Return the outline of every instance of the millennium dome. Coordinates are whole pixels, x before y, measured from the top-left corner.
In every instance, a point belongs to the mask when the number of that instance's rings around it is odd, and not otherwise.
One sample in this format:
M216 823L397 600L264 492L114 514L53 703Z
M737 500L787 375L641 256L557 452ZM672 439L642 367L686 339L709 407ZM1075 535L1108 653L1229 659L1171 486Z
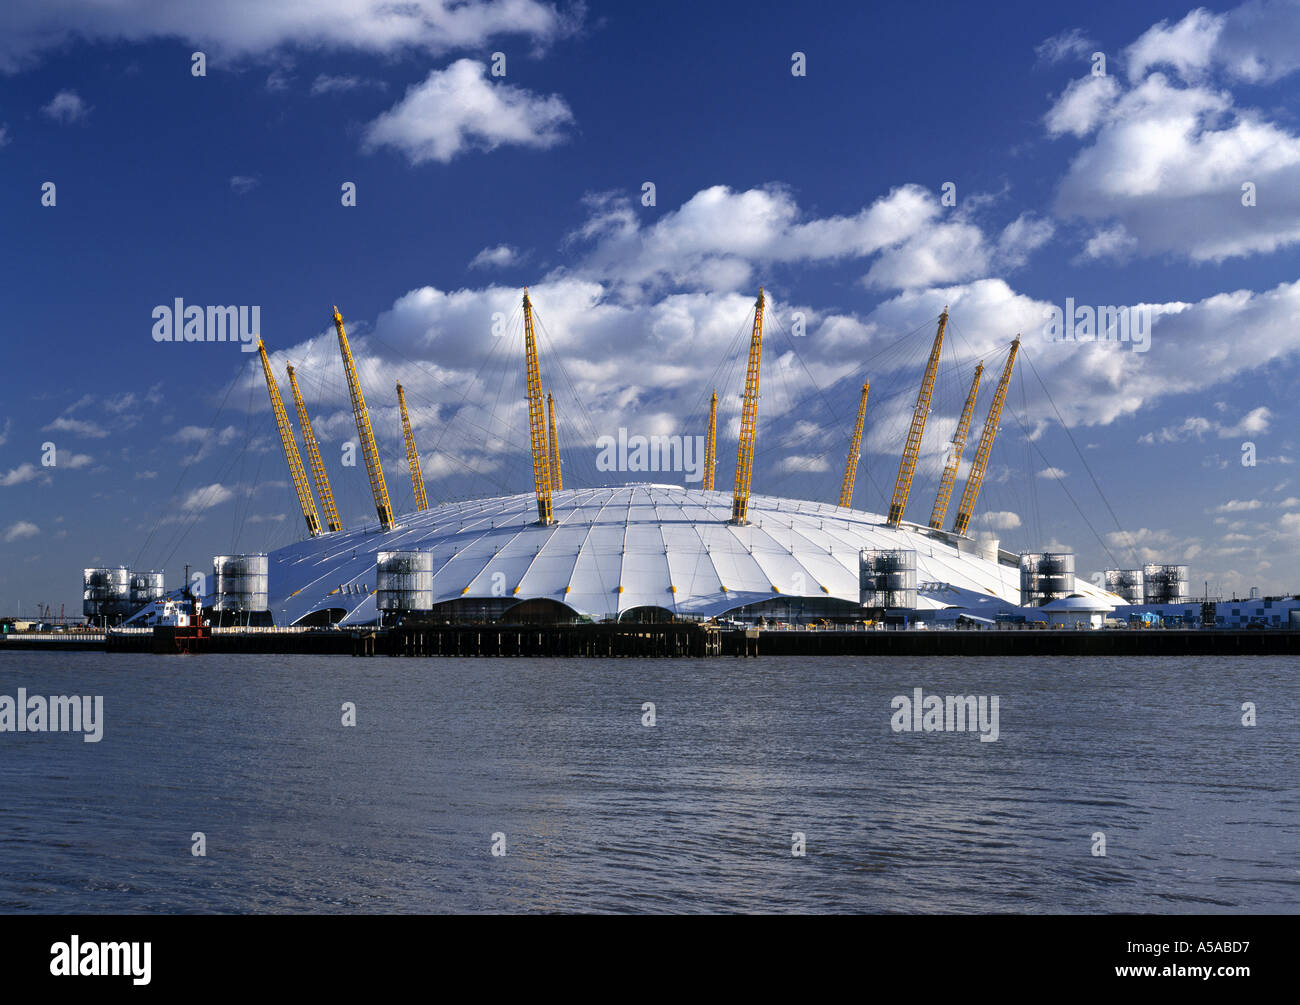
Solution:
M718 394L712 393L702 487L647 483L563 488L553 400L543 389L528 290L522 300L533 492L429 505L402 386L396 386L416 510L395 518L361 383L339 311L332 314L377 521L346 529L340 519L293 366L285 368L308 464L304 462L263 342L257 346L281 442L308 533L306 538L268 554L216 557L209 606L238 622L284 626L367 625L411 618L455 623L698 619L857 620L865 610L959 611L987 619L1023 604L1070 596L1091 600L1100 611L1112 608L1123 598L1075 579L1072 555L1027 555L1038 567L969 533L1020 341L1010 343L950 530L944 530L984 368L977 365L927 526L903 520L937 379L948 313L941 314L920 387L887 516L851 508L869 391L864 382L838 504L750 493L757 430L765 299L761 288L754 309L734 483L729 492L715 491Z
M553 493L554 523L539 526L533 493L445 504L407 515L386 534L377 525L306 539L269 554L270 609L276 624L315 623L367 624L377 621L376 562L380 551L426 551L432 554L433 615L455 621L477 619L533 620L546 615L588 617L594 620L665 615L708 618L737 613L818 617L859 612L859 553L866 549L915 551L919 608L1006 609L1020 604L1020 573L1017 557L983 544L913 525L887 526L883 516L823 503L759 495L751 496L747 524L730 524L733 494L664 484L638 483L612 487L568 489ZM1078 579L1075 592L1098 598L1116 599Z

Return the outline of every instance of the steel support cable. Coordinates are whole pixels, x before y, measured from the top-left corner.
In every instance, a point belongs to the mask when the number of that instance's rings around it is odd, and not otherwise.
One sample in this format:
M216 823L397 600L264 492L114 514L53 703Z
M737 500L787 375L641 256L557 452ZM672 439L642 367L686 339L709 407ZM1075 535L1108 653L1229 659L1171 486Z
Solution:
M1089 520L1081 507L1062 479L1058 477L1055 479L1074 506L1080 517L1106 553L1113 565L1118 565L1107 544ZM1051 467L1051 463L1033 440L1028 440L1027 431L1020 415L1012 408L1012 414L1034 450L1039 456L1043 463Z
M836 426L842 435L851 430L851 426L846 428L839 413L832 405L825 390L821 387L793 341L793 337L781 322L778 311L773 310L769 316L779 334L784 338L789 352L803 370L813 391L798 399L789 390L790 382L778 367L778 374L790 400L787 414L794 414L803 403L815 397L819 400L831 425ZM787 449L793 445L787 440L783 441L779 439L773 442L773 448ZM829 444L825 451L814 459L819 459L831 451Z
M227 401L245 368L242 364L234 374L208 427L210 435L224 409ZM141 565L143 557L162 521L170 511L170 507L164 507L163 511L156 517L148 535L138 551L135 562L136 567ZM174 501L187 474L198 458L200 451L197 447L195 452L190 456L177 479L168 502Z
M745 346L743 367L747 372L748 354L747 345L752 336L752 321L754 312L752 306L730 340L725 351L719 358L707 381L697 389L696 404L692 406L685 420L685 429L707 428L707 411L715 389L719 396L717 436L714 458L715 472L735 466L725 462L721 446L733 442L726 437L727 415L725 409L733 384L740 388L737 397L743 406L743 382L737 381L737 374L742 368L740 347ZM715 477L714 490L720 492L728 491L719 485Z
M507 483L519 482L526 485L534 473L531 455L532 447L531 420L526 418L517 431L513 418L518 408L521 418L528 416L527 404L528 396L526 365L522 374L517 361L527 355L519 351L525 347L522 312L520 313L520 338L516 343L513 326L509 330L507 350L497 362L498 368L489 372L496 391L495 399L488 406L486 397L478 407L487 409L487 420L493 429L500 427L505 463L509 465L511 456L515 462L505 470ZM509 403L503 406L503 399L508 399Z
M199 507L182 516L178 521L177 529L169 538L165 547L168 549L159 566L164 568L197 524L208 507ZM228 477L236 463L240 462L249 446L246 441L218 470L215 485L219 486Z
M378 336L373 330L357 337L370 340L387 349L395 356L419 370L440 387L452 391L456 390L449 383L428 369L423 361L412 358L392 344ZM467 384L461 397L462 402L478 382L483 368L489 365L496 350L495 348L482 365L474 381ZM427 403L433 400L422 394L419 390L404 386L405 391ZM492 429L469 422L482 434L491 435ZM462 417L458 414L444 426L443 436L452 423L458 421ZM439 449L436 443L433 449L435 452Z
M733 446L738 447L738 440L727 435L731 415L736 414L738 425L743 411L745 382L740 375L748 373L748 344L752 337L753 313L752 308L742 323L724 361L725 365L720 381L716 385L719 391L719 417L718 428L719 440L729 448ZM736 454L719 450L715 454L715 491L726 492L726 488L720 487L716 479L716 470L721 469L724 473L728 470L734 471ZM734 399L737 406L737 412L724 411L725 404ZM702 409L693 420L693 424L704 422ZM703 401L704 391L702 387L699 401ZM711 402L712 388L709 392Z
M452 419L443 425L434 449L439 452L444 437L452 431L454 423L486 430L487 443L499 438L503 445L504 481L473 468L474 473L501 492L508 494L511 480L519 475L520 471L509 466L515 431L508 408L503 409L501 403L509 387L512 400L522 400L526 395L514 393L519 378L517 370L509 365L510 354L517 348L514 336L515 318L521 316L522 306L518 304L507 321L502 335L494 336L496 342L481 364L472 381L468 382L455 408ZM470 418L473 414L483 415L486 425ZM476 390L481 393L471 401L470 394ZM496 397L489 401L493 388ZM452 451L447 451L449 456L456 457Z
M965 334L961 326L950 318L949 325L958 340L962 342L973 357L978 357L982 359L1002 357L1005 361L1005 353L1009 352L1013 339L1003 343L995 343L988 353L982 354L975 352L973 343ZM1034 485L1030 484L1028 488L1029 499L1022 499L1017 496L1014 505L1016 509L1026 509L1025 503L1031 502L1037 498L1033 493ZM990 491L999 494L992 483L988 482L987 477L981 485L981 496L987 498L986 493ZM1028 452L1026 470L1032 469L1032 463L1028 463ZM986 505L985 509L986 513L990 508ZM969 467L966 475L969 477Z
M911 344L912 352L900 366L905 369L920 354L920 348L917 344L908 342L925 327L923 323L868 358L868 361L853 372L838 379L835 384L843 384L847 381L849 386L856 388L866 377L870 364L884 358L903 346ZM879 397L873 394L873 401L879 401L881 396L885 400L891 400L901 394L907 393L905 388L895 392L885 392ZM816 394L825 394L814 382L815 391L806 396L805 400ZM828 411L833 411L827 401ZM856 395L853 403L856 410Z
M238 549L243 526L252 507L253 497L251 492L237 492L235 504L232 508L232 548ZM254 387L250 384L248 401L246 409L246 423L244 443L251 442L252 433L253 399ZM236 481L236 486L245 484L245 462L247 455L246 449L240 453L239 471ZM261 467L259 462L258 471L250 484L257 485Z
M248 505L244 507L242 515L234 532L233 547L238 551L246 524L249 519L252 508L253 492L246 492ZM267 453L259 453L256 467L250 484L254 486L260 484L261 472ZM283 540L283 532L285 528L281 527L281 533L277 539L277 544Z
M306 383L309 391L314 392L314 401L318 409L322 407L322 402L336 401L347 402L347 406L339 406L337 410L348 418L352 419L349 393L341 359L331 354L330 358L337 361L337 370L327 364L319 369L308 369L306 363L296 371L301 384ZM333 482L332 487L337 504L341 500L350 506L352 512L366 512L373 504L373 498L367 487L363 493L360 485L353 479L344 477ZM356 425L349 421L349 430L342 442L350 442ZM328 336L334 343L337 349L337 340L332 336ZM311 403L305 397L304 402L310 408Z
M733 334L726 347L726 351L719 356L704 386L710 390L701 389L689 417L693 420L703 414L703 402L709 399L713 388L722 386L718 382L720 372L734 370L734 364L742 346L747 345L752 329L753 306L751 302L744 318ZM694 351L698 340L699 330L698 326L693 326L689 351Z
M585 423L585 432L593 445L601 438L590 412L563 362L563 357L549 333L544 320L534 307L534 317L545 347L552 362L546 365L554 365L561 378L562 386L567 390L569 397L576 405L578 415ZM599 480L594 465L588 466L584 463L590 485ZM570 422L568 427L579 431L579 439L583 431L581 425L576 422ZM573 419L572 412L568 418Z
M756 461L769 460L775 453L798 448L809 463L807 467L789 469L769 482L773 489L785 484L793 477L807 478L816 462L827 461L827 471L834 471L828 460L832 455L841 455L845 444L835 442L832 434L836 427L842 435L846 432L839 412L833 407L827 388L822 388L799 352L797 345L774 311L771 317L779 333L785 338L789 353L801 366L813 390L799 397L790 389L794 381L783 371L790 368L777 367L777 375L788 400L788 407L783 414L792 416L800 413L804 404L816 399L823 407L831 428L826 434L826 446L817 453L808 452L804 444L796 440L792 424L785 424L785 434L768 438L765 448L757 452ZM860 395L859 390L853 398L853 412L855 425ZM862 464L859 468L871 482L868 465ZM845 378L838 378L831 387L839 385Z
M1033 515L1034 540L1043 541L1044 532L1036 475L1033 470L1034 466L1030 448L1031 441L1026 436L1026 460L1025 469L1026 489ZM1025 416L1029 415L1027 400L1026 382L1024 376L1023 366L1017 374L1020 381L1020 387L1022 394L1022 411Z
M576 432L576 436L569 436L570 448L575 447L585 435L593 446L601 437L583 397L579 394L576 384L563 363L563 357L550 334L542 317L534 305L533 310L536 331L539 338L539 354L544 348L546 361L540 365L548 368L553 367L560 379L559 383L550 382L547 387L563 388L576 408L572 413L565 408L563 396L557 396L558 410L565 418L564 426L567 432ZM571 469L590 485L597 481L594 464L590 464L585 452L571 450L569 457ZM576 487L570 482L570 488Z
M480 383L483 369L491 363L496 347L480 367L473 380L466 385L453 417L444 424L441 432L431 451L431 457L439 453L443 436L457 423L473 426L480 434L491 437L493 430L465 418L463 414L465 401L472 389ZM410 357L372 332L362 336L374 341L405 362L417 368L441 387L451 389L451 385L427 369L423 363ZM492 483L503 492L508 493L507 487L485 472L475 468L453 453L447 453L447 457L470 473L485 479ZM419 390L403 386L408 395L422 403L436 403Z
M1093 473L1069 428L1066 424L1047 387L1030 358L1026 355L1026 360L1043 390L1053 410L1098 493L1115 524L1116 528L1129 542L1130 558L1136 563L1136 543L1129 532L1122 526L1102 489L1099 481Z
M923 348L928 353L929 345L922 346L913 340L915 335L931 322L926 322L890 343L872 356L857 370L836 382L842 384L849 380L848 386L856 388L859 381L863 379L871 363L892 356L896 351L909 346L911 351L900 365L900 369L907 369L919 356ZM902 386L896 391L883 391L873 394L874 413L879 411L879 406L914 391L912 387ZM859 471L865 475L869 485L883 502L883 490L873 477L870 463L865 460L866 452L864 447L864 462L860 464ZM791 472L778 478L773 487L783 485L795 473ZM829 456L834 447L829 447L819 455L815 455L818 459ZM895 423L886 433L891 433L897 430L899 424ZM826 397L819 387L816 392ZM857 399L855 395L854 402L855 411ZM761 458L766 451L760 451Z
M509 387L511 400L523 400L526 395L515 393L519 376L516 368L509 366L512 351L517 348L513 333L514 319L522 309L518 306L506 324L506 330L499 336L494 336L496 341L463 393L450 420L443 425L434 448L438 452L445 437L457 422L458 428L474 426L487 431L484 446L488 447L493 439L499 438L503 446L501 454L505 466L502 479L473 469L480 479L504 494L509 494L511 481L521 473L508 466L514 442L515 431L509 408L501 407ZM453 450L446 450L446 454L466 466L467 462L459 461ZM469 398L472 391L480 392L474 399ZM482 416L481 422L471 417L476 414ZM490 397L495 390L495 398Z
M161 563L164 567L181 545L202 517L208 506L202 506L184 513L175 521L176 527L163 546L167 551ZM240 462L247 449L247 442L239 450L233 453L223 466L218 468L214 484L220 486L227 478L236 464Z
M720 390L719 400L720 404L734 377L741 346L746 345L751 334L753 309L751 305L750 310L729 341L723 354L719 357L707 379L698 391L694 403L686 414L686 423L693 428L697 423L704 421L714 389ZM692 336L692 349L696 339Z

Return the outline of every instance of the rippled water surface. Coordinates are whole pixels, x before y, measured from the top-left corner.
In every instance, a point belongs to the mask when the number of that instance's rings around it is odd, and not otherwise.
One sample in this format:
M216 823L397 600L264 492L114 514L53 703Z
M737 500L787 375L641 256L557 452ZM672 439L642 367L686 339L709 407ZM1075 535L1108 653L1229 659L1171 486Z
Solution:
M70 735L0 733L0 910L47 912L382 912L611 911L942 912L1295 912L1300 904L1300 712L1295 661L1283 659L1049 659L451 660L0 653L0 694L103 694L106 733L98 745ZM999 695L1000 739L982 744L975 733L894 733L890 700L917 687L941 694ZM356 702L357 727L341 726L341 704ZM806 833L807 856L790 855L794 831ZM1243 728L1241 705L1257 706L1258 726ZM206 834L207 857L191 855L191 835ZM641 725L645 701L656 703L657 726ZM1091 854L1095 832L1106 835L1106 857ZM490 854L497 832L506 834L506 856Z

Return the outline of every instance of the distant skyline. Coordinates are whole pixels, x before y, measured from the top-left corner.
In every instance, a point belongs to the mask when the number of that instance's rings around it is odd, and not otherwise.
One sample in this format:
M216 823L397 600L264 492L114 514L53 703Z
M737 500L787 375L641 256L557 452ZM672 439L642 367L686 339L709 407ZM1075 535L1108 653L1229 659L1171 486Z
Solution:
M739 4L625 6L422 0L381 10L368 0L297 4L11 0L0 11L0 265L6 279L4 394L0 407L0 614L34 614L37 601L78 614L83 565L165 568L170 588L217 553L272 550L304 535L256 355L231 344L156 341L156 307L242 305L258 320L291 414L285 362L296 366L345 525L374 520L364 468L344 466L343 445L356 437L329 313L336 303L347 322L398 516L413 505L393 383L405 387L431 502L531 490L518 305L527 285L542 321L541 374L556 397L567 486L674 477L599 470L601 436L703 434L710 390L720 392L718 489L731 490L748 313L762 284L769 315L753 491L833 502L864 377L872 386L854 506L884 513L936 317L947 305L952 321L907 519L925 522L974 364L985 363L968 464L1009 342L1021 332L1024 348L974 526L1015 551L1073 550L1081 575L1153 561L1188 564L1194 593L1300 590L1300 483L1294 390L1300 377L1300 105L1300 2L1047 6L915 4L807 5L779 15ZM1051 340L1046 325L1065 308L1149 320L1145 344Z

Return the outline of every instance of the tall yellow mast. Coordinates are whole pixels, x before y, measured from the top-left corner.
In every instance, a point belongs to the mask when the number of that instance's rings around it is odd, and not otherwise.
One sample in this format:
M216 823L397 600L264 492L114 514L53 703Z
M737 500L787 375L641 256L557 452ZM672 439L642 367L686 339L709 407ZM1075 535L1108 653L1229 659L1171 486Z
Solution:
M919 392L911 425L902 457L887 518L887 525L897 527L902 520L910 490L920 450L923 433L930 408L948 315L946 306L939 319L937 331Z
M1000 418L1020 340L1019 333L1012 344L987 416L976 455L969 473L952 531L963 536L967 530L986 470L994 440L999 427Z
M527 384L531 446L539 524L548 525L553 522L552 486L546 427L531 303L526 287L523 298Z
M320 534L320 524L315 502L310 490L280 393L272 372L263 341L258 339L258 350L263 368L271 403L280 435L285 456L309 534L313 537Z
M558 443L557 428L553 398L550 392L547 392L547 404L549 420L549 449L550 471L553 490L558 491L563 489L561 464L558 454Z
M861 442L869 389L869 380L863 386L853 434L847 459L838 506L846 508L850 507L855 485L856 472L861 452Z
M761 286L755 305L755 318L752 332L737 458L731 523L744 525L747 521L747 510L750 493L753 457L756 435L757 413L761 367L762 327L764 307L764 292Z
M382 530L386 532L392 529L394 523L392 510L368 412L339 309L334 306L333 316L348 384L354 417L366 464L373 498Z
M412 431L402 385L398 382L396 387L408 463L417 511L426 511L429 507L418 453Z
M705 455L703 489L707 491L714 490L716 463L716 439L717 397L716 390L714 390L711 402L707 437L705 447Z
M314 432L296 379L294 366L288 365L286 367L296 410L318 493L320 495L329 531L334 532L341 530L342 526L335 504Z
M933 507L929 525L932 529L941 530L945 518L971 422L983 368L982 362L977 365L969 392L950 449L950 455L945 464L938 493Z

